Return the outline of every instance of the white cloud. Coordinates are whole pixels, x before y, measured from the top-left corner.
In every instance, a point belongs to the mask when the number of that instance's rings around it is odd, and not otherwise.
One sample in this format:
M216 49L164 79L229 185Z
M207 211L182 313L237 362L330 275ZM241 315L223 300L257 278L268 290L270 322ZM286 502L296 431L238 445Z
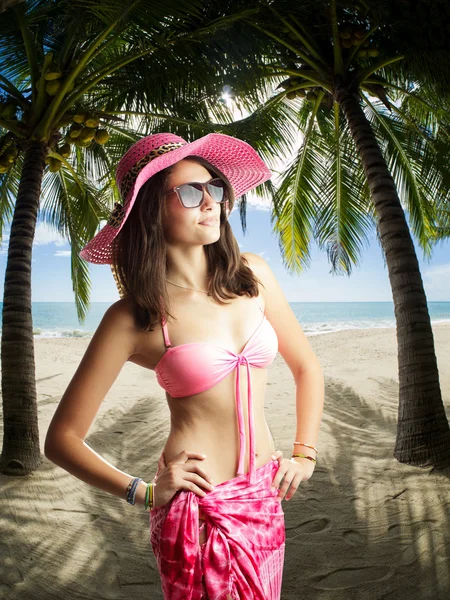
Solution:
M58 246L63 246L69 243L53 228L43 222L39 222L36 226L33 242L33 246L40 246L54 243ZM10 229L4 231L3 238L1 244L2 249L1 253L5 253L8 246L10 234Z
M39 222L36 227L33 243L34 246L46 245L52 243L56 244L58 246L63 246L68 244L67 240L66 240L53 228L43 222Z
M59 250L55 252L54 256L59 257L70 257L71 255L71 250Z

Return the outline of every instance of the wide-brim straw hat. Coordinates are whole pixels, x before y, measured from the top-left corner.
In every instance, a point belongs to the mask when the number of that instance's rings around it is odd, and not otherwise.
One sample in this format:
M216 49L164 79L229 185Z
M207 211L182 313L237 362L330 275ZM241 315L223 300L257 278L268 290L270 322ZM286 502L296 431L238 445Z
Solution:
M107 224L96 234L80 252L79 256L88 262L100 264L113 264L112 243L122 228L132 208L139 191L146 181L156 173L191 155L201 156L219 170L229 179L234 191L235 199L272 177L272 173L269 168L249 144L241 140L225 134L211 133L189 143L179 136L171 133L160 133L147 136L132 145L119 161L116 171L116 180L124 205L116 203Z

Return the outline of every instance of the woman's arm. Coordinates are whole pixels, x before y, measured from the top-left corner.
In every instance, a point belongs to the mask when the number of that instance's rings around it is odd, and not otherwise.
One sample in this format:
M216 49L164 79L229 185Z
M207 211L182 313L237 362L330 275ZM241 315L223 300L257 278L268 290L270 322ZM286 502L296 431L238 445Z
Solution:
M126 488L133 476L114 467L87 445L84 440L104 398L116 379L125 363L135 352L135 344L136 338L134 322L125 300L119 300L107 309L76 371L59 404L50 424L45 440L44 453L48 459L81 480L104 491L126 499ZM145 482L140 482L136 494L136 503L144 504L146 488Z
M275 330L278 340L278 351L291 371L296 385L296 409L297 415L295 437L294 441L302 442L317 447L317 443L323 410L325 390L323 375L319 360L301 326L291 308L274 274L265 259L253 253L247 252L242 254L255 274L263 285L263 293L265 301L265 315ZM292 444L293 453L302 453L316 458L316 451L307 447ZM308 459L299 458L298 461L308 461Z

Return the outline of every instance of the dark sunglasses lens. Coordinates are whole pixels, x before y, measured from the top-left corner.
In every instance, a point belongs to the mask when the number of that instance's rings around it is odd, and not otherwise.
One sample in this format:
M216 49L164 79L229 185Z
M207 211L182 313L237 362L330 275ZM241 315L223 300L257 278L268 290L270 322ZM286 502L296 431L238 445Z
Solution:
M179 187L179 193L184 206L189 207L194 207L199 205L202 198L202 190L192 185L188 184L184 184Z
M221 202L223 199L225 191L224 187L224 183L221 179L213 180L207 184L207 189L212 198L218 202Z

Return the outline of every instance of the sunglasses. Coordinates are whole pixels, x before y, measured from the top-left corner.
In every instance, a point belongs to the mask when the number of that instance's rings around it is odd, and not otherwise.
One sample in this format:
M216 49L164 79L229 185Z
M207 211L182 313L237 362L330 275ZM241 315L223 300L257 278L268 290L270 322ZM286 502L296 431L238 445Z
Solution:
M164 193L164 196L174 192L176 192L182 204L185 208L194 208L199 206L203 203L205 191L205 188L211 197L218 203L227 201L226 186L225 182L219 178L215 178L206 183L192 182L182 184L171 189Z

